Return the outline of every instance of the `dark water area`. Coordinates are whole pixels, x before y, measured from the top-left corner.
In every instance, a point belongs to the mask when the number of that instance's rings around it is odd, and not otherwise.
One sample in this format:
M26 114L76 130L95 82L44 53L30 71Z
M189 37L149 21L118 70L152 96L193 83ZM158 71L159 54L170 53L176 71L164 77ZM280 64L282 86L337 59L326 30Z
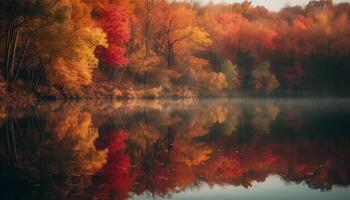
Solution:
M65 102L41 102L21 109L15 106L0 105L0 199L133 199L137 200L154 199L303 199L350 199L350 116L350 99L292 99L260 100L256 99L214 100L188 100L83 101Z

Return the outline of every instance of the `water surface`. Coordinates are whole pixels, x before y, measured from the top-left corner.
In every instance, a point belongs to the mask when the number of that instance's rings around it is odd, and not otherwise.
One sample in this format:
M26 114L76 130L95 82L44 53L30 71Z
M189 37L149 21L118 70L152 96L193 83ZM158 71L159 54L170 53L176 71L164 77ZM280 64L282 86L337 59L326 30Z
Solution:
M19 106L3 105L0 109L0 172L1 196L5 199L131 199L139 200L156 199L330 199L347 199L350 195L350 109L350 101L346 99L309 99L291 100L285 99L269 100L247 99L223 100L161 100L42 102L29 106Z

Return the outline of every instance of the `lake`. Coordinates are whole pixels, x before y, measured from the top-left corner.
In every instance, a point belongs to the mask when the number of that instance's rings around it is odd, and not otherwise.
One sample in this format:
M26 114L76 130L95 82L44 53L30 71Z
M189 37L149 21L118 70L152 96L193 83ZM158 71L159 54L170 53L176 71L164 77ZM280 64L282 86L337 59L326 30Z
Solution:
M130 199L138 200L159 199L202 199L264 199L268 200L287 199L332 199L347 200L350 196L350 114L350 99L227 99L207 100L185 99L183 100L137 100L119 101L105 100L38 102L34 105L0 105L0 185L1 199Z

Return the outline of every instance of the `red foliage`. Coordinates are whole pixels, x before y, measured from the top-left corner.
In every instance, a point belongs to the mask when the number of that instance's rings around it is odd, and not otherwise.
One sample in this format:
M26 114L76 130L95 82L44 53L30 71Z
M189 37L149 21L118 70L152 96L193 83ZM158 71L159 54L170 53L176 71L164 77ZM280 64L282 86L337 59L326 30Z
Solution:
M131 164L130 156L125 153L126 146L125 141L127 138L127 133L123 131L119 131L108 134L104 134L99 142L104 144L100 145L108 148L108 154L107 163L100 171L97 176L103 180L102 184L97 187L97 196L102 197L109 198L109 194L113 194L113 199L128 199L128 193L132 186L133 181L132 177L129 173L130 168Z
M124 48L116 46L110 46L107 48L105 48L101 46L99 46L96 50L96 54L99 55L100 60L104 65L108 66L117 67L127 64L127 60L125 57L126 50Z
M127 63L125 56L126 52L125 45L129 38L130 34L129 21L129 17L127 11L119 5L109 4L104 4L101 8L99 14L99 22L100 26L107 35L107 39L109 47L107 48L101 46L97 48L96 52L102 64L112 67L119 67Z

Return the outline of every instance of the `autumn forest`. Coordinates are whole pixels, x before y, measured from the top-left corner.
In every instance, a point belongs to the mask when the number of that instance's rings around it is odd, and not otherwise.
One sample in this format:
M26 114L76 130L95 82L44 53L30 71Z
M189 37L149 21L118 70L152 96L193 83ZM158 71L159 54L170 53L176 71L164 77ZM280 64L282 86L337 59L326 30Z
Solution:
M113 97L142 98L214 96L305 96L316 95L349 96L350 85L350 3L334 3L330 0L312 0L305 6L287 6L277 12L273 12L262 6L254 6L248 1L241 3L211 3L205 4L199 1L141 0L2 0L0 4L0 98L23 97L27 99L44 98L76 98Z

